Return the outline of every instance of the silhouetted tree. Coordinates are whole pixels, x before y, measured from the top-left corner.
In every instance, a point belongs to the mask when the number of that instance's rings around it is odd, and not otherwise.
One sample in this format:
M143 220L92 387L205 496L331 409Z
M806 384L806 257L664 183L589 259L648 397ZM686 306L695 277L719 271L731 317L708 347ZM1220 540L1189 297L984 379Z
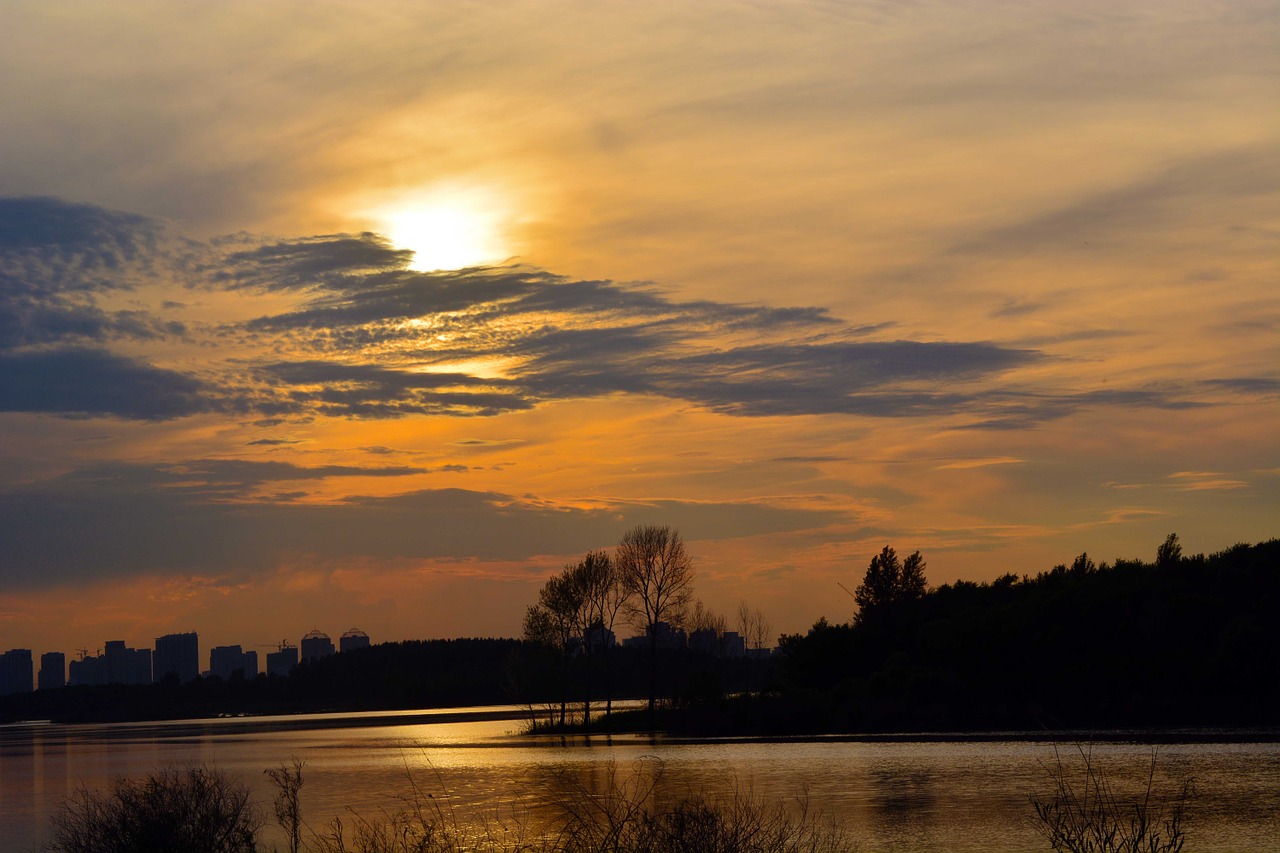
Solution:
M303 783L302 770L304 765L302 761L295 757L292 762L292 767L282 764L278 767L263 771L277 788L273 801L273 810L277 822L287 835L289 842L289 853L299 853L301 840L302 820L299 793Z
M608 650L607 638L604 634L606 618L610 629L622 602L617 592L620 587L613 563L606 551L591 551L576 566L566 567L566 574L573 589L578 606L575 615L575 629L581 642L585 658L584 726L589 726L590 720L592 658L598 638L607 662ZM611 711L611 698L608 706Z
M749 692L752 688L752 676L756 663L755 659L766 646L772 627L760 608L753 609L744 601L738 605L738 627L747 651L746 659L746 687ZM755 657L750 653L756 652Z
M854 598L859 607L858 622L862 622L877 612L883 612L901 602L921 598L925 593L927 585L924 573L925 562L918 550L901 562L892 547L885 546L880 554L872 558L863 581L855 591Z
M627 607L637 625L644 628L649 638L650 658L650 682L648 709L652 721L656 703L657 681L657 643L659 622L677 622L691 599L694 574L692 561L678 532L668 526L641 525L627 532L617 546L616 561L623 587L629 595Z
M1158 547L1157 552L1156 564L1158 568L1167 568L1175 566L1180 562L1182 555L1182 548L1176 533L1170 533L1162 544Z
M1097 570L1097 567L1093 560L1088 556L1087 552L1083 552L1073 560L1070 571L1074 574L1078 575L1091 573Z
M539 592L539 603L528 608L524 623L524 638L558 650L562 659L560 722L564 726L567 710L567 696L571 656L583 638L582 627L585 597L581 577L575 573L575 566L567 566L560 574L550 578Z
M713 611L700 599L694 601L691 612L687 616L687 627L691 632L698 631L709 631L714 632L718 639L727 631L727 622L724 616Z
M623 582L617 565L606 552L590 552L584 559L584 592L588 610L587 632L599 630L605 674L606 717L611 716L613 683L612 672L612 657L609 637L613 634L619 615L625 608L629 594ZM590 647L591 638L588 634L587 640Z

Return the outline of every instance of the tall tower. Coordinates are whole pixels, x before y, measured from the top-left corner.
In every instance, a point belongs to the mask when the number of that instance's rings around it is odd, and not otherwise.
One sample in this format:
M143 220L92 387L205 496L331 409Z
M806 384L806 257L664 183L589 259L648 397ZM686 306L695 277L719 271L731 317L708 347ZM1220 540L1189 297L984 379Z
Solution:
M184 683L195 680L199 673L199 662L198 639L196 632L178 633L156 638L153 659L153 678L157 683L171 673L176 674L180 682Z
M366 648L370 646L370 639L366 633L356 628L352 628L346 632L340 637L339 644L339 652L346 652L361 648Z
M317 629L310 632L302 638L300 645L301 649L301 657L303 661L313 660L332 655L335 651L333 643L327 635Z
M63 688L66 684L66 665L65 654L61 652L48 652L41 655L41 662L38 677L38 688L41 690Z

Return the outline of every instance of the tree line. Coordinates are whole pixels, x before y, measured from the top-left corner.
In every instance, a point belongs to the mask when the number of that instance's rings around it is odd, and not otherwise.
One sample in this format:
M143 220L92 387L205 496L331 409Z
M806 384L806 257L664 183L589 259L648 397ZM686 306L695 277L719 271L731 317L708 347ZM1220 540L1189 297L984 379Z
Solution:
M1280 540L1238 545L1213 555L1184 556L1177 534L1170 534L1156 549L1155 560L1096 561L1086 553L1034 576L1008 573L988 583L959 581L929 589L924 578L925 561L917 552L902 560L891 547L874 557L854 595L859 610L841 625L820 618L806 634L783 636L773 706L755 726L830 731L963 730L1231 725L1275 725L1280 723L1280 551Z

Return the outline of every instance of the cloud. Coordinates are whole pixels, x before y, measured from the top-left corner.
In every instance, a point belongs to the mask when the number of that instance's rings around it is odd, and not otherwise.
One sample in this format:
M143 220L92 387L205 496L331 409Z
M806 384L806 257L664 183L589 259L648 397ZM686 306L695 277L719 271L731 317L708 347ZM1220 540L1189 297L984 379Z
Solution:
M962 470L1009 464L1019 464L1025 461L1019 458L1004 456L994 456L959 460L938 466L936 470Z
M218 403L206 395L211 391L204 383L190 376L101 350L77 349L25 352L0 352L0 411L37 412L74 416L110 416L140 420L161 420L218 409Z
M1225 379L1209 380L1206 384L1242 394L1268 396L1280 393L1280 378L1272 377L1238 377Z
M144 340L183 336L188 331L182 323L164 320L136 308L108 311L98 305L100 296L132 290L151 275L154 263L161 254L163 228L145 217L47 198L0 198L0 350L61 343L79 346L104 343L116 339Z
M263 423L331 417L379 419L421 416L484 417L529 410L549 402L617 395L655 396L734 416L850 415L884 417L968 415L982 429L1022 428L1093 406L1186 406L1179 397L1150 390L1086 390L1070 393L1012 384L1006 377L1048 359L1040 350L984 341L875 340L894 324L851 325L814 306L778 307L675 298L650 285L572 279L534 268L510 266L427 273L407 269L407 255L371 232L267 241L244 234L199 245L174 238L148 219L46 199L14 203L34 208L41 225L9 238L10 249L35 246L44 257L76 259L91 282L72 300L75 276L25 279L18 306L0 326L0 345L10 343L7 410L154 420L212 411L257 415ZM133 287L134 269L165 269L169 285L236 292L240 319L192 324L163 323L144 309L109 312L95 304L93 293ZM199 377L140 360L148 343L177 337L203 347ZM130 341L130 356L117 354L116 339ZM275 309L243 318L257 304Z
M1170 473L1171 486L1174 490L1195 492L1206 491L1233 491L1250 488L1250 483L1216 472L1189 471Z
M300 466L288 462L233 459L193 459L169 463L140 464L108 462L76 470L49 483L49 490L55 492L72 491L119 495L164 492L212 499L249 498L257 487L270 483L308 481L347 477L398 477L427 473L430 469L404 466L369 467L344 465Z
M43 269L46 275L41 282L50 282L67 289L114 289L123 286L122 279L93 274L97 271L124 271L133 264L144 263L155 253L162 228L158 222L143 216L45 197L0 197L0 257L6 277L22 269Z
M952 250L958 253L993 253L1003 257L1033 253L1048 248L1075 248L1088 243L1096 247L1131 241L1141 235L1167 227L1171 219L1190 205L1201 205L1217 200L1229 201L1275 194L1274 176L1280 168L1280 161L1273 147L1266 146L1207 153L1179 161L1149 176L1112 189L1095 192L1022 221L990 230Z
M743 537L770 531L815 529L840 522L844 513L746 502L624 502L588 509L499 493L451 489L420 490L392 497L356 496L324 505L291 502L287 493L249 500L245 496L254 487L270 483L349 476L402 476L422 469L337 466L305 468L279 463L232 460L201 460L153 465L108 464L79 470L57 479L0 493L0 512L8 532L0 541L0 565L6 566L6 580L19 588L139 574L231 573L241 578L273 568L281 560L323 555L325 559L441 559L520 560L543 554L571 554L611 545L630 526L643 523L677 524L689 540Z

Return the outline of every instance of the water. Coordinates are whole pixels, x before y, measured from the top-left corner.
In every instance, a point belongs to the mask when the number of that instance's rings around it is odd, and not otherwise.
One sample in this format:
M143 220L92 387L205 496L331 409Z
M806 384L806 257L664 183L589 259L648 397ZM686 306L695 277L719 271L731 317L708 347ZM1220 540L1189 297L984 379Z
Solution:
M302 803L306 820L314 829L349 809L368 814L395 809L412 790L409 780L462 821L475 814L534 822L554 812L554 802L576 788L599 790L611 777L638 778L674 795L689 791L718 796L744 790L766 801L807 799L811 806L838 817L867 851L1022 851L1047 849L1032 826L1029 796L1051 792L1045 765L1055 762L1055 744L1012 739L988 741L948 740L877 742L833 740L675 742L637 737L558 739L523 736L519 708L482 708L432 712L240 719L177 723L0 727L0 850L25 852L36 849L59 802L80 785L105 789L118 776L141 776L167 765L208 764L236 775L253 788L255 799L267 806L273 792L262 771L297 758L305 762ZM1156 786L1172 791L1181 780L1195 776L1198 791L1189 828L1192 850L1245 852L1280 850L1280 745L1272 742L1184 742L1159 745ZM1115 735L1092 742L1090 754L1118 780L1143 779L1151 759L1152 746ZM1080 767L1077 746L1069 742L1056 748L1068 767ZM282 840L271 826L267 842Z

